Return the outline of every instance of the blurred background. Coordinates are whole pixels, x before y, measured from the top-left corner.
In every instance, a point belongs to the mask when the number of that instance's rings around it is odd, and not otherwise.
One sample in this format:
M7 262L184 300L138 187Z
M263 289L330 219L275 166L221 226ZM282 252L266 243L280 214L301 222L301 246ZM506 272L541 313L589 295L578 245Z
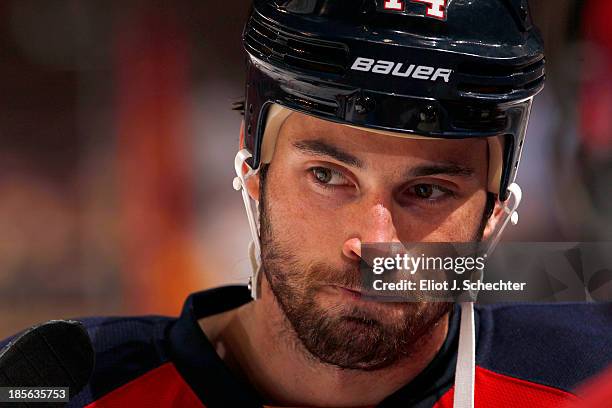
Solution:
M249 273L246 251L249 234L240 196L231 187L234 157L238 143L240 116L230 107L243 96L244 62L240 38L250 1L217 2L197 0L165 1L58 0L5 0L0 3L0 338L39 321L96 314L177 314L187 293L224 283L246 283ZM540 241L612 241L612 3L608 0L530 0L533 16L546 41L548 81L544 92L536 98L518 179L524 192L519 225L508 230L505 240Z

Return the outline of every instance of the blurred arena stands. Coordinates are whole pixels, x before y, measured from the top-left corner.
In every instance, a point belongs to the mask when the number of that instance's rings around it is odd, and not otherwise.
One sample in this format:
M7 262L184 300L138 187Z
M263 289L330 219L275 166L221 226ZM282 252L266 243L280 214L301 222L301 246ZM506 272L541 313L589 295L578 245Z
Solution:
M249 231L239 195L232 190L233 164L241 118L230 106L243 96L243 56L239 39L250 2L243 0L231 3L185 0L179 2L87 0L5 0L0 7L0 338L42 320L97 314L177 314L187 293L223 283L247 281L249 268L246 252ZM541 29L547 46L548 82L545 91L536 98L518 180L524 192L518 227L510 228L504 239L526 241L612 240L612 45L612 2L605 0L563 0L559 1L531 0L535 22Z

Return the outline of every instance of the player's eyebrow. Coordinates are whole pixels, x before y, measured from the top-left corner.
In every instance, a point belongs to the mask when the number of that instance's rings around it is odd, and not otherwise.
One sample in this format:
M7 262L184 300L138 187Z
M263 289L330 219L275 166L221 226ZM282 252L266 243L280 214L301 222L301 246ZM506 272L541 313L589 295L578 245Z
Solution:
M302 152L318 156L330 157L347 165L359 168L365 168L364 164L360 159L336 146L327 142L317 139L313 140L302 140L293 142L293 146Z
M439 162L441 163L436 163L418 166L414 167L407 171L407 176L412 177L422 177L436 175L444 175L466 177L471 177L475 174L475 170L472 167L466 166L451 162Z

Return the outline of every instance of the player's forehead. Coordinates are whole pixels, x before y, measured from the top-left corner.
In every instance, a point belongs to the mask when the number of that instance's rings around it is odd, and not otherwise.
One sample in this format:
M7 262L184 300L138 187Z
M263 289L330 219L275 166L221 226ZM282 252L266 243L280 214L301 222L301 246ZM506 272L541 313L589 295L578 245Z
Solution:
M377 165L399 163L405 165L407 161L430 161L453 162L465 164L475 167L482 167L487 165L487 140L479 138L472 138L452 140L448 139L418 138L399 137L379 134L359 128L345 125L297 112L293 112L285 121L280 130L277 143L277 150L298 150L309 153L308 146L318 146L323 149L331 147ZM314 153L317 149L309 149Z

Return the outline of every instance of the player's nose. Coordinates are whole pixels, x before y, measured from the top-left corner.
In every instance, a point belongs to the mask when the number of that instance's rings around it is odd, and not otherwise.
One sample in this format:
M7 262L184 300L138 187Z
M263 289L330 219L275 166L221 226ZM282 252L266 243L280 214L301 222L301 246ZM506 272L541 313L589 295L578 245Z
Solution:
M357 230L344 241L342 249L343 254L350 259L359 260L362 256L362 244L373 243L386 243L399 242L398 234L393 221L392 213L389 209L389 204L378 201L369 206L366 210L358 219L362 220Z

